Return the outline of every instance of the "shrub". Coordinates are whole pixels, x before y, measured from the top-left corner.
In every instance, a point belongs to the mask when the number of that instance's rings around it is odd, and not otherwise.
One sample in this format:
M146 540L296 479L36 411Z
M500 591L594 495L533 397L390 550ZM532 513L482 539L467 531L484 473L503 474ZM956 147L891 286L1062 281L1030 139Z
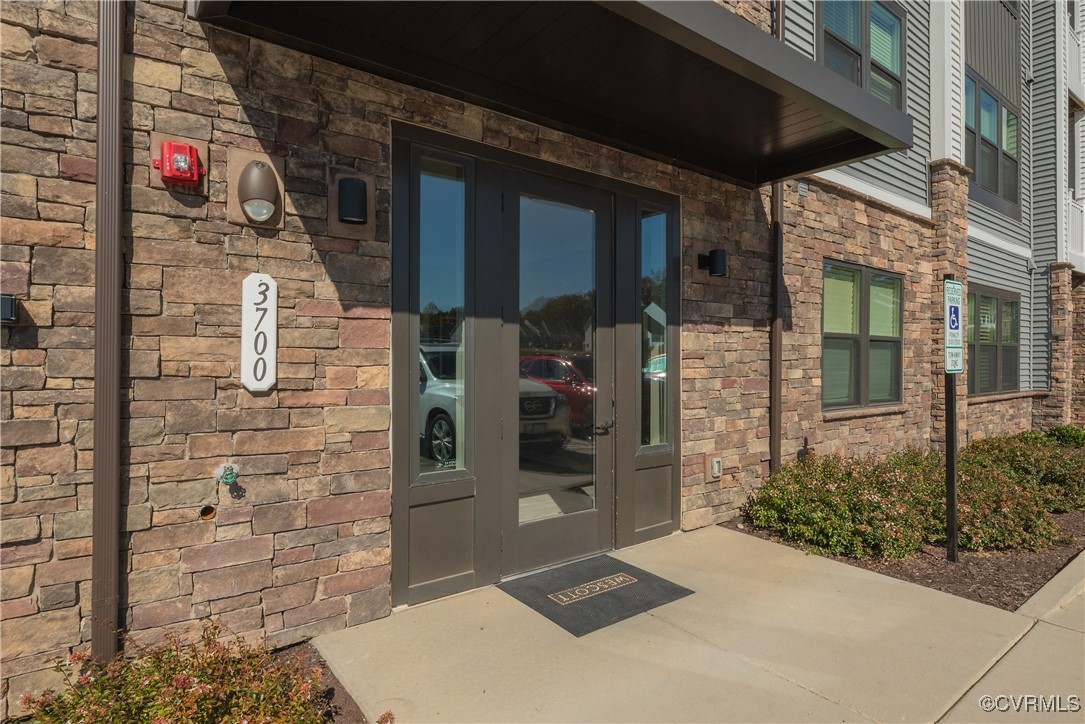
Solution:
M47 691L37 697L26 695L22 703L31 710L34 722L149 722L153 724L240 722L293 722L303 724L325 722L320 669L305 673L296 662L279 660L265 647L252 647L239 638L229 642L220 639L221 630L216 624L205 623L202 635L197 643L187 644L172 636L161 646L138 648L136 658L119 657L105 666L96 665L86 654L74 653L69 661L83 664L79 676L73 680L63 667L56 668L64 674L69 687L59 693Z
M1042 495L1035 486L1017 484L1000 471L981 467L963 466L958 475L958 540L960 548L973 550L1025 548L1035 550L1049 546L1060 538L1060 531L1044 507ZM944 516L943 525L938 526L939 535L931 540L940 542L945 540ZM944 514L944 499L941 508Z
M811 455L796 463L786 466L758 491L747 506L747 513L756 526L777 530L788 538L802 543L819 552L860 557L903 557L917 549L923 541L922 506L908 504L916 493L909 489L907 475L880 465L870 459L847 460L838 456L821 456Z
M1016 484L1024 486L1035 486L1040 497L1042 507L1052 512L1085 509L1085 449L1060 447L1052 437L1040 435L1037 439L1037 433L1026 433L1011 437L998 437L977 441L968 445L961 455L961 466L1000 472Z
M908 449L893 453L880 462L872 457L849 460L836 456L810 456L777 472L755 493L745 508L752 522L759 527L771 529L817 552L860 557L905 557L918 549L925 542L945 541L945 458L940 452ZM959 466L958 505L959 545L965 549L1043 548L1058 540L1059 530L1044 508L1056 486L1041 487L1013 479L1000 465L998 456L973 452L971 460L963 457ZM1053 445L1040 448L1058 450Z
M1073 425L1065 425L1053 427L1047 431L1047 436L1057 444L1066 447L1081 448L1085 448L1085 428L1080 427Z

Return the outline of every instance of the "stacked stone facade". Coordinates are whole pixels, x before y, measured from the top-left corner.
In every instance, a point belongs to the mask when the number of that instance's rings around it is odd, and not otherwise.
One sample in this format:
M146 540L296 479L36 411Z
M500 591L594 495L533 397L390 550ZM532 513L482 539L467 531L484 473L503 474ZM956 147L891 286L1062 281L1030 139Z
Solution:
M193 634L208 617L239 633L284 645L389 613L391 476L389 431L396 414L389 397L391 122L403 121L550 162L676 194L682 207L682 527L688 530L732 516L767 472L771 247L768 192L746 189L186 18L179 0L130 5L126 49L122 493L124 509L122 623L139 643L154 643L168 633ZM21 321L2 330L2 624L4 715L17 713L18 695L56 683L53 661L89 644L92 513L96 79L96 3L5 3L2 21L3 226L2 287L19 298ZM785 184L784 460L802 452L881 452L938 439L940 321L932 322L949 253L961 251L966 196L961 168L934 165L934 218L924 219L822 179ZM820 401L822 264L827 258L899 273L904 277L903 405L825 413ZM249 393L239 382L241 280L251 272L269 273L280 283L278 383L270 393ZM282 229L261 229L228 221L227 149L243 149L284 159L285 215ZM330 169L363 173L376 185L372 240L337 236L327 219ZM207 144L207 184L191 193L168 190L155 181L153 132ZM697 253L724 247L731 257L729 276L719 280L696 268ZM724 4L767 30L767 2ZM240 465L239 487L217 484L212 472L226 460ZM706 477L705 460L718 455L725 461L721 480Z
M1072 378L1071 423L1080 426L1085 426L1085 275L1078 274L1073 276L1072 283L1073 324L1072 363L1073 361Z
M1073 282L1072 265L1065 262L1052 263L1049 268L1051 317L1050 324L1050 393L1038 400L1034 410L1033 423L1039 430L1070 422L1072 409L1074 371L1074 335Z

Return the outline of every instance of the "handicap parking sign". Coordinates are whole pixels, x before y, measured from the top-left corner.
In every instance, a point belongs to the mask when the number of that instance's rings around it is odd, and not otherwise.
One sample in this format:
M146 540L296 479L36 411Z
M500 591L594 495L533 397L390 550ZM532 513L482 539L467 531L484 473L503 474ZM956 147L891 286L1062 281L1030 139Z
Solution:
M960 307L956 305L951 305L949 308L949 328L952 330L960 330Z

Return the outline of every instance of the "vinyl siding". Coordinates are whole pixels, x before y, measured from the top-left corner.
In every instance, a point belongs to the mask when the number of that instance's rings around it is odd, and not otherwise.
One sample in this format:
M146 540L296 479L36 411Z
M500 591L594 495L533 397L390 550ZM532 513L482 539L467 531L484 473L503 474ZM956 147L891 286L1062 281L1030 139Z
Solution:
M1067 112L1065 90L1060 82L1062 69L1058 58L1059 17L1062 7L1053 3L1028 4L1032 15L1033 83L1031 87L1032 105L1032 207L1033 213L1032 236L1034 258L1038 268L1034 295L1036 307L1033 323L1037 341L1049 339L1050 331L1048 265L1057 260L1060 220L1062 213L1059 190L1066 182L1059 143ZM1048 387L1049 345L1038 345L1035 357L1037 387Z
M1018 82L1018 73L1023 61L1017 35L1017 22L1008 8L1002 2L994 1L965 3L965 32L967 38L983 38L986 42L969 44L966 48L966 62L1015 106L1021 106L1021 87Z
M896 153L843 167L840 170L858 179L923 205L928 205L929 171L931 140L930 111L930 8L928 3L909 0L900 3L906 12L905 75L906 110L913 119L914 146L909 151ZM815 3L805 0L792 0L786 3L785 18L785 42L808 57L816 59L817 35Z
M1020 294L1020 385L1022 390L1033 389L1035 379L1041 380L1038 388L1046 388L1046 358L1042 359L1045 365L1042 369L1035 366L1041 357L1033 352L1046 346L1046 338L1038 334L1035 322L1036 305L1034 297L1030 297L1030 278L1027 259L969 237L968 244L968 282Z
M969 222L1003 239L1027 248L1032 244L1031 221L1035 205L1032 189L1038 182L1035 150L1039 141L1037 134L1036 101L1035 87L1027 83L1034 47L1031 29L1035 12L1029 3L1022 2L1019 6L1021 10L1020 48L1017 54L1021 62L1017 69L1019 88L1016 93L1020 115L1019 145L1020 149L1020 183L1021 217L1019 221L1006 216L976 201L969 201ZM968 18L971 13L966 4L966 32L965 47L966 57L972 58L975 46L984 46L992 44L985 36L970 35ZM1007 90L1013 85L1002 79L996 89L1011 99L1015 97ZM974 70L982 76L980 69L973 66ZM989 83L996 84L991 79L983 76Z

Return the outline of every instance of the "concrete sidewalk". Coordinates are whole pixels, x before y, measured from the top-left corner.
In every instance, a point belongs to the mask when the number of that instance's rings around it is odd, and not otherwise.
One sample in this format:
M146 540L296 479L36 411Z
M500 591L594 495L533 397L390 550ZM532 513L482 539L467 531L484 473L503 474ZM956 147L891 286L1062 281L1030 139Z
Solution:
M329 665L372 722L385 710L393 710L398 722L431 721L498 722L543 721L610 722L724 721L805 722L836 721L1027 721L1041 702L1008 697L1061 697L1061 709L1073 708L1070 695L1085 702L1085 601L1077 581L1085 581L1085 559L1079 557L1020 612L1010 613L714 526L614 552L613 556L694 590L695 594L577 639L493 586L397 612L387 618L313 640ZM1085 712L1046 713L1034 720L1083 722ZM995 712L987 715L979 704L981 695L994 696Z

